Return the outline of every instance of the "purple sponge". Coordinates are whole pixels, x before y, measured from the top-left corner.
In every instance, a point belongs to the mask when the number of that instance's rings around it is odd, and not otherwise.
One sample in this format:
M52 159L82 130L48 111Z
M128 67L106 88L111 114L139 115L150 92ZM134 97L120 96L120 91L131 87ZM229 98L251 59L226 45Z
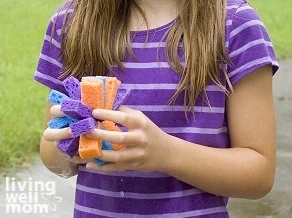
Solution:
M129 95L130 94L130 90L122 87L122 85L121 85L118 90L117 93L113 106L113 110L115 110L120 106L122 105Z
M65 88L68 93L69 97L75 100L81 100L81 89L79 80L73 77L73 76L69 76L71 77L66 78L63 82Z
M96 126L96 120L94 118L90 117L79 121L70 125L72 136L74 138L92 131Z
M77 153L79 146L79 137L75 138L73 138L64 140L60 140L57 145L60 150L71 157L71 158Z
M76 100L66 99L62 101L61 106L61 111L68 116L72 118L80 120L84 118L92 117L92 109L80 101L78 100Z
M77 120L71 118L66 116L62 117L56 117L50 120L47 124L51 129L58 129L63 128L71 126L69 125L71 124L77 121Z
M58 105L62 103L61 102L65 99L68 99L69 97L62 93L55 90L51 90L51 91L48 97L48 101L54 105Z

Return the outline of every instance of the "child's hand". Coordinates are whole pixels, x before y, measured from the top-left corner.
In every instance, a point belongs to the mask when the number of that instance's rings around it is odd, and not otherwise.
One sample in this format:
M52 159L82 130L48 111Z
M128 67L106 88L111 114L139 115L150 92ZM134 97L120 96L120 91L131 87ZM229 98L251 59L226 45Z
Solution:
M167 162L170 157L168 146L171 139L171 137L154 124L152 121L141 112L124 106L121 106L118 111L99 109L93 111L93 115L96 119L112 121L112 122L120 124L127 128L127 132L120 132L97 129L86 135L89 137L108 141L112 143L122 144L126 147L119 151L111 151L103 150L102 155L99 159L110 162L100 167L93 162L87 164L88 169L99 171L123 171L127 170L148 171L156 171L165 172L167 168Z
M58 141L72 138L71 132L69 126L68 128L56 129L47 128L44 132L43 135L44 139L47 141L53 142L56 147L57 151L57 155L63 159L74 164L85 164L88 162L93 161L93 159L82 159L78 156L80 155L76 155L72 158L68 155L62 152L57 146ZM64 115L61 111L61 106L59 105L54 105L56 106L52 106L50 110L50 113L52 117L57 117L64 116Z

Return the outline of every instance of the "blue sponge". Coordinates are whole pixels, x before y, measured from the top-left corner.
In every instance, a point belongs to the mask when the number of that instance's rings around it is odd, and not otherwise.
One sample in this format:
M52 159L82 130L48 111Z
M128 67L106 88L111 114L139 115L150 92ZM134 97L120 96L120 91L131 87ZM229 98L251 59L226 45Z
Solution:
M62 128L69 127L71 123L72 124L75 123L77 120L71 118L67 116L63 116L65 117L56 117L52 119L47 123L50 128L53 129L58 129Z
M51 91L48 97L48 101L54 105L60 105L64 99L68 99L69 97L62 93L55 90L51 90Z
M111 143L107 141L102 141L102 150L113 150L113 147Z
M113 150L113 148L111 143L107 141L102 141L102 150ZM102 160L98 159L95 160L97 161L95 161L98 166L101 166L105 164L106 162Z

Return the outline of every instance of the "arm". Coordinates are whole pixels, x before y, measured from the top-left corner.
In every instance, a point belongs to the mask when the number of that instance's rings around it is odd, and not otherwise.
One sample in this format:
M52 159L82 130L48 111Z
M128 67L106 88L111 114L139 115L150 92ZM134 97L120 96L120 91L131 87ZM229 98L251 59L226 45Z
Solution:
M101 159L112 163L99 167L93 162L87 164L87 168L99 171L120 171L127 170L150 171L160 171L168 173L178 179L205 191L216 195L257 199L268 193L272 187L275 173L275 125L272 92L272 71L270 66L265 66L248 75L237 84L227 103L227 110L231 143L231 149L223 149L213 148L191 143L164 133L145 116L140 112L122 106L119 111L96 110L92 113L98 119L111 121L122 124L128 128L128 132L120 133L96 129L88 136L126 145L126 149L117 152L103 151Z
M267 66L255 71L244 78L237 84L227 103L227 110L229 131L230 135L231 149L219 149L193 145L176 138L172 139L172 150L175 150L177 163L172 164L168 170L172 175L203 190L207 191L214 194L226 196L256 199L261 197L268 193L273 186L275 170L275 156L276 152L275 143L275 123L272 90L272 72L271 67ZM179 149L181 145L185 149Z

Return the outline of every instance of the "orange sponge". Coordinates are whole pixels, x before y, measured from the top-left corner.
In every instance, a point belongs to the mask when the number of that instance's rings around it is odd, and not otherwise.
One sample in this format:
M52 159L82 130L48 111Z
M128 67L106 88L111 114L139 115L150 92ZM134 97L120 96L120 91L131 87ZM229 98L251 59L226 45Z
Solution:
M98 157L101 156L102 145L102 141L89 138L85 135L81 135L80 137L79 144L79 150L78 148L79 155L81 159Z
M103 84L101 80L83 80L81 83L81 101L93 109L100 108L104 108L103 97Z
M119 87L121 83L117 78L113 77L83 77L81 84L81 101L93 109L102 108L109 109L107 110L112 110L113 106L117 93ZM81 135L79 142L79 151L78 149L79 154L82 159L88 158L92 158L101 156L102 148L102 141L89 138L85 135ZM103 121L104 129L112 131L121 131L113 122L109 121ZM123 145L117 144L112 144L113 150L119 150L123 148ZM97 123L97 128L100 128L100 122Z
M112 110L115 98L117 94L118 89L121 83L116 77L106 77L105 92L105 109Z
M103 121L102 123L104 127L105 130L114 131L119 131L119 132L121 131L117 125L113 122L109 121ZM118 151L116 150L121 150L124 146L120 144L112 144L113 150Z

